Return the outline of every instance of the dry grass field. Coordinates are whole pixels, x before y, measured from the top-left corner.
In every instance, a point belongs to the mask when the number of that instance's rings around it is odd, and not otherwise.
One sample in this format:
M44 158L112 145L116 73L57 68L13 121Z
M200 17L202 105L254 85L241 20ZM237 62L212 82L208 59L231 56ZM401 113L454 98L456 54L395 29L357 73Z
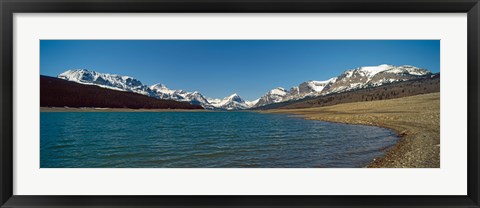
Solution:
M261 111L268 113L275 113L296 114L308 119L354 124L370 125L388 128L394 130L402 139L394 146L387 151L384 157L375 159L368 167L393 168L436 168L440 167L440 93L425 94L394 99L365 102L361 102L341 104L331 106L299 109L280 109Z

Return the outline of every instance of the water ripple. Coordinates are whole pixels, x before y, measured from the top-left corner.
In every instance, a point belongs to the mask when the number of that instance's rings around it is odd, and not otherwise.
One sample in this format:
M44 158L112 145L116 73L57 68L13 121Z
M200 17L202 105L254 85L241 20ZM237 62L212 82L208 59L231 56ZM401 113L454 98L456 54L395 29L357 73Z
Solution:
M384 150L399 141L393 132L385 129L369 126L350 125L307 120L286 115L261 114L249 112L184 112L130 113L51 113L41 112L41 154L40 167L45 168L112 168L221 168L294 168L363 167L375 157L381 156Z

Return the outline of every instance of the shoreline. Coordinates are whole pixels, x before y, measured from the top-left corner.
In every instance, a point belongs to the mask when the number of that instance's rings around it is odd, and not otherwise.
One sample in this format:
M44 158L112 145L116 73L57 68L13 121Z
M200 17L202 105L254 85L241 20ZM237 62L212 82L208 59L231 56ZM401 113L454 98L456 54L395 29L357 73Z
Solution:
M141 109L119 108L80 108L60 107L40 107L40 112L212 112L211 110L199 109Z
M400 139L396 144L388 148L382 157L375 158L365 167L372 168L440 168L440 93L425 94L400 98L385 100L340 104L331 106L296 109L276 109L261 111L257 112L264 113L271 113L290 114L310 120L317 120L347 124L375 126L389 129L395 132Z
M366 167L371 168L440 168L440 93L425 94L386 100L381 100L364 102L348 103L322 107L305 108L297 109L277 109L253 111L259 113L289 114L295 117L300 117L304 119L358 125L364 125L375 126L388 129L394 131L399 138L398 142L384 150L385 155L373 159ZM39 112L214 112L214 111L202 109L138 109L116 108L79 108L57 107L41 107Z

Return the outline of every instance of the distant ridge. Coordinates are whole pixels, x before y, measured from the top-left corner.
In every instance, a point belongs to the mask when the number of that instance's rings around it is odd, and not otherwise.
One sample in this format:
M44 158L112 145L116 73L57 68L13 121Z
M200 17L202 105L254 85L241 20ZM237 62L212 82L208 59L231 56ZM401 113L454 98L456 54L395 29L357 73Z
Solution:
M283 102L275 103L253 108L252 110L284 109L293 109L328 106L345 103L360 102L379 100L384 100L436 92L440 92L440 74L431 74L429 75L422 76L412 80L390 83L374 87L354 89L349 91L334 93L317 97L308 97L298 100L291 100Z
M170 100L165 100L157 99L140 94L132 92L113 90L93 85L89 85L81 84L57 78L40 75L40 107L72 107L76 108L85 107L108 108L119 108L142 109L203 109L203 107L185 102L181 102Z
M125 76L113 74L102 73L85 69L71 69L73 70L68 70L58 75L58 78L86 85L93 85L109 89L136 93L159 99L167 100L171 100L183 102L188 102L194 105L200 105L206 109L237 110L249 108L255 104L249 101L246 101L236 94L235 93L223 99L207 99L199 91L189 92L182 90L178 90L170 89L165 85L161 83L158 83L151 86L144 85L141 81L129 76Z
M381 85L411 80L431 75L433 73L425 69L407 65L397 66L383 64L376 66L366 66L344 71L343 73L336 77L333 77L327 80L321 81L310 80L293 87L289 90L279 87L268 92L263 96L259 100L253 107L254 108L278 103L295 102L294 100L300 100L315 97L319 97L327 95L359 89L376 87Z
M58 78L86 85L94 85L99 87L121 91L132 92L159 99L186 102L195 105L201 105L204 109L219 110L231 110L260 109L264 106L276 105L283 106L289 103L296 102L302 100L362 89L370 88L427 77L433 74L430 70L408 65L395 66L386 64L375 66L365 66L347 70L338 76L322 81L310 80L301 83L288 89L281 87L276 87L257 99L250 101L245 100L235 93L222 99L205 97L198 91L190 92L183 90L169 89L166 85L159 83L149 86L145 85L139 80L129 76L103 73L85 69L76 69L68 70L58 75Z

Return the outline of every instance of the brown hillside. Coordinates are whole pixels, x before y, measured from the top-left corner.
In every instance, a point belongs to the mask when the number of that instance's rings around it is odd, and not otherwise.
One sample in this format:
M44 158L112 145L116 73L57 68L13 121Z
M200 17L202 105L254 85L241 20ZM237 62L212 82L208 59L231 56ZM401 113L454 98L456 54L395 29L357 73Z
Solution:
M263 106L257 108L258 110L279 109L289 109L304 108L328 106L337 104L357 102L367 101L384 100L404 97L429 93L440 92L440 74L434 75L415 80L392 83L376 87L373 87L338 93L312 98L307 98L300 100L290 101Z
M111 108L151 109L203 109L201 106L195 105L185 102L181 102L169 100L162 100L131 92L127 92L108 89L92 85L85 85L52 77L44 76L40 76L40 107L71 107L75 108L84 107Z

